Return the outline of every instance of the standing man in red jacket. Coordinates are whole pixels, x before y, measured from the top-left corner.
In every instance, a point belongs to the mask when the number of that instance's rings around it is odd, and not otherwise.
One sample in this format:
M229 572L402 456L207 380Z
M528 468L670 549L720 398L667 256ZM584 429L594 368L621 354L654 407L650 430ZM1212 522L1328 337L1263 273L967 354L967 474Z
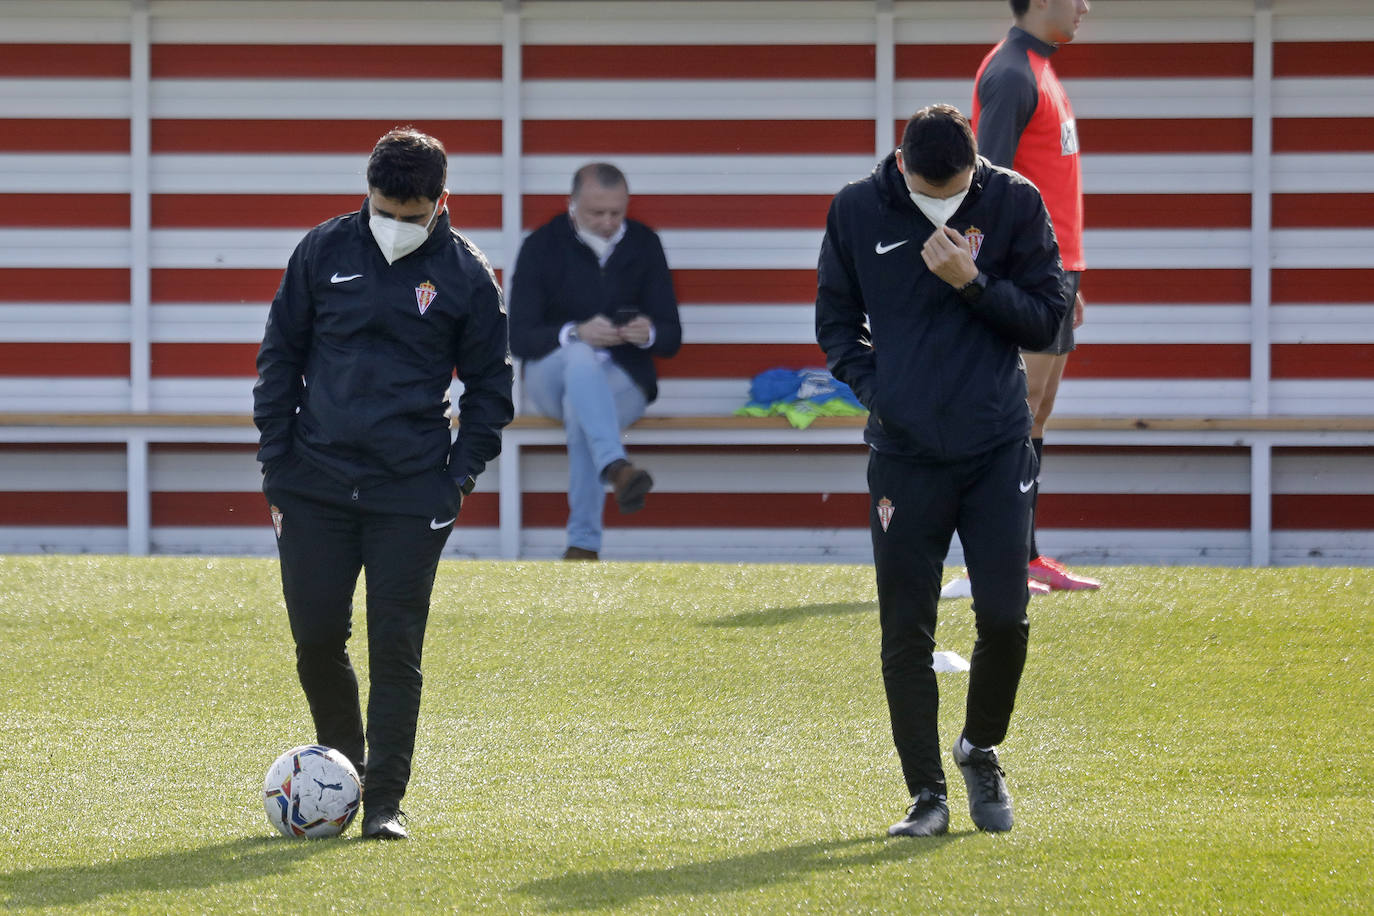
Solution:
M1011 168L1030 179L1040 191L1051 216L1062 259L1066 282L1065 297L1071 308L1049 349L1022 352L1027 371L1028 403L1033 414L1032 441L1038 457L1042 454L1045 423L1052 411L1069 353L1075 348L1074 329L1083 322L1084 301L1078 290L1081 272L1085 269L1082 240L1083 208L1079 145L1073 109L1050 61L1060 45L1073 41L1082 18L1089 12L1089 0L1009 0L1016 21L1005 39L988 52L976 76L972 115L979 151L995 165ZM1052 589L1076 590L1100 588L1099 581L1074 574L1056 561L1039 553L1032 524L1029 577Z

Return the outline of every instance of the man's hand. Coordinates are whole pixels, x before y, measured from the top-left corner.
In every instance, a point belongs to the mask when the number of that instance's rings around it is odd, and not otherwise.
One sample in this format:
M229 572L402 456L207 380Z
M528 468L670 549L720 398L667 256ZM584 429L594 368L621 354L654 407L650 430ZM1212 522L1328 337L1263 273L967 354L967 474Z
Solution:
M1083 324L1084 318L1085 301L1080 293L1077 293L1074 305L1073 328L1077 329Z
M652 323L648 317L640 315L618 328L620 340L626 343L641 347L649 341L652 328Z
M591 346L603 348L615 346L622 342L620 331L605 315L598 315L576 326L577 337Z
M929 237L922 248L922 257L929 269L938 277L957 289L975 279L979 272L974 262L968 241L956 231L946 226L941 226Z

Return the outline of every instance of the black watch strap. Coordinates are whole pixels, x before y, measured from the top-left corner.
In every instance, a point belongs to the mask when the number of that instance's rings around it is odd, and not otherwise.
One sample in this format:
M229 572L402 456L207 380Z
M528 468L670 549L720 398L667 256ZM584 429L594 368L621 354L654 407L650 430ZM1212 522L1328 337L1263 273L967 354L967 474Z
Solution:
M456 481L461 494L465 497L471 494L476 484L475 479L471 474L459 481Z
M957 292L967 303L975 303L981 298L986 289L987 283L987 276L980 271L977 276L962 286L958 288Z

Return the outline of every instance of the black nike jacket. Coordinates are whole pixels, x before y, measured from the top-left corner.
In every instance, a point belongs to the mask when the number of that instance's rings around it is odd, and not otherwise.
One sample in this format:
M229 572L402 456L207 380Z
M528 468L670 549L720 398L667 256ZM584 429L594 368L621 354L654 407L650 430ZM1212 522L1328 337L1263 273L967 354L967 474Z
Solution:
M989 280L985 292L972 304L925 266L920 250L935 228L913 202L892 153L867 178L851 183L834 196L817 265L816 335L833 376L848 384L871 413L864 439L877 451L924 460L948 461L982 453L1030 433L1031 421L1019 348L1041 349L1049 345L1067 309L1058 249L1049 216L1035 187L1016 173L978 159L969 192L947 224L973 243L976 264Z
M512 373L506 316L500 288L484 255L451 226L447 213L441 214L432 233L418 249L388 265L371 234L366 201L360 211L333 218L311 230L295 248L272 303L257 360L258 380L254 389L254 418L261 435L258 456L271 480L273 467L288 466L289 485L327 500L338 491L401 514L442 514L450 497L456 505L457 487L436 483L441 474L456 481L477 477L501 449L501 430L513 418ZM458 403L461 428L451 436L448 392L455 373L464 387ZM295 468L302 459L326 477L306 487L307 476Z

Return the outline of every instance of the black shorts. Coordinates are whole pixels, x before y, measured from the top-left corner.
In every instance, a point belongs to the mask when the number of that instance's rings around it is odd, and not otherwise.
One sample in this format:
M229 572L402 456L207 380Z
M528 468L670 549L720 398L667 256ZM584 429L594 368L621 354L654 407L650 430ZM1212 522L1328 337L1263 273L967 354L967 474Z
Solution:
M1065 297L1068 304L1068 308L1057 332L1054 342L1048 348L1041 350L1025 350L1021 352L1031 352L1049 355L1064 355L1075 349L1076 345L1074 337L1074 319L1075 305L1080 283L1081 271L1065 271L1064 276Z

